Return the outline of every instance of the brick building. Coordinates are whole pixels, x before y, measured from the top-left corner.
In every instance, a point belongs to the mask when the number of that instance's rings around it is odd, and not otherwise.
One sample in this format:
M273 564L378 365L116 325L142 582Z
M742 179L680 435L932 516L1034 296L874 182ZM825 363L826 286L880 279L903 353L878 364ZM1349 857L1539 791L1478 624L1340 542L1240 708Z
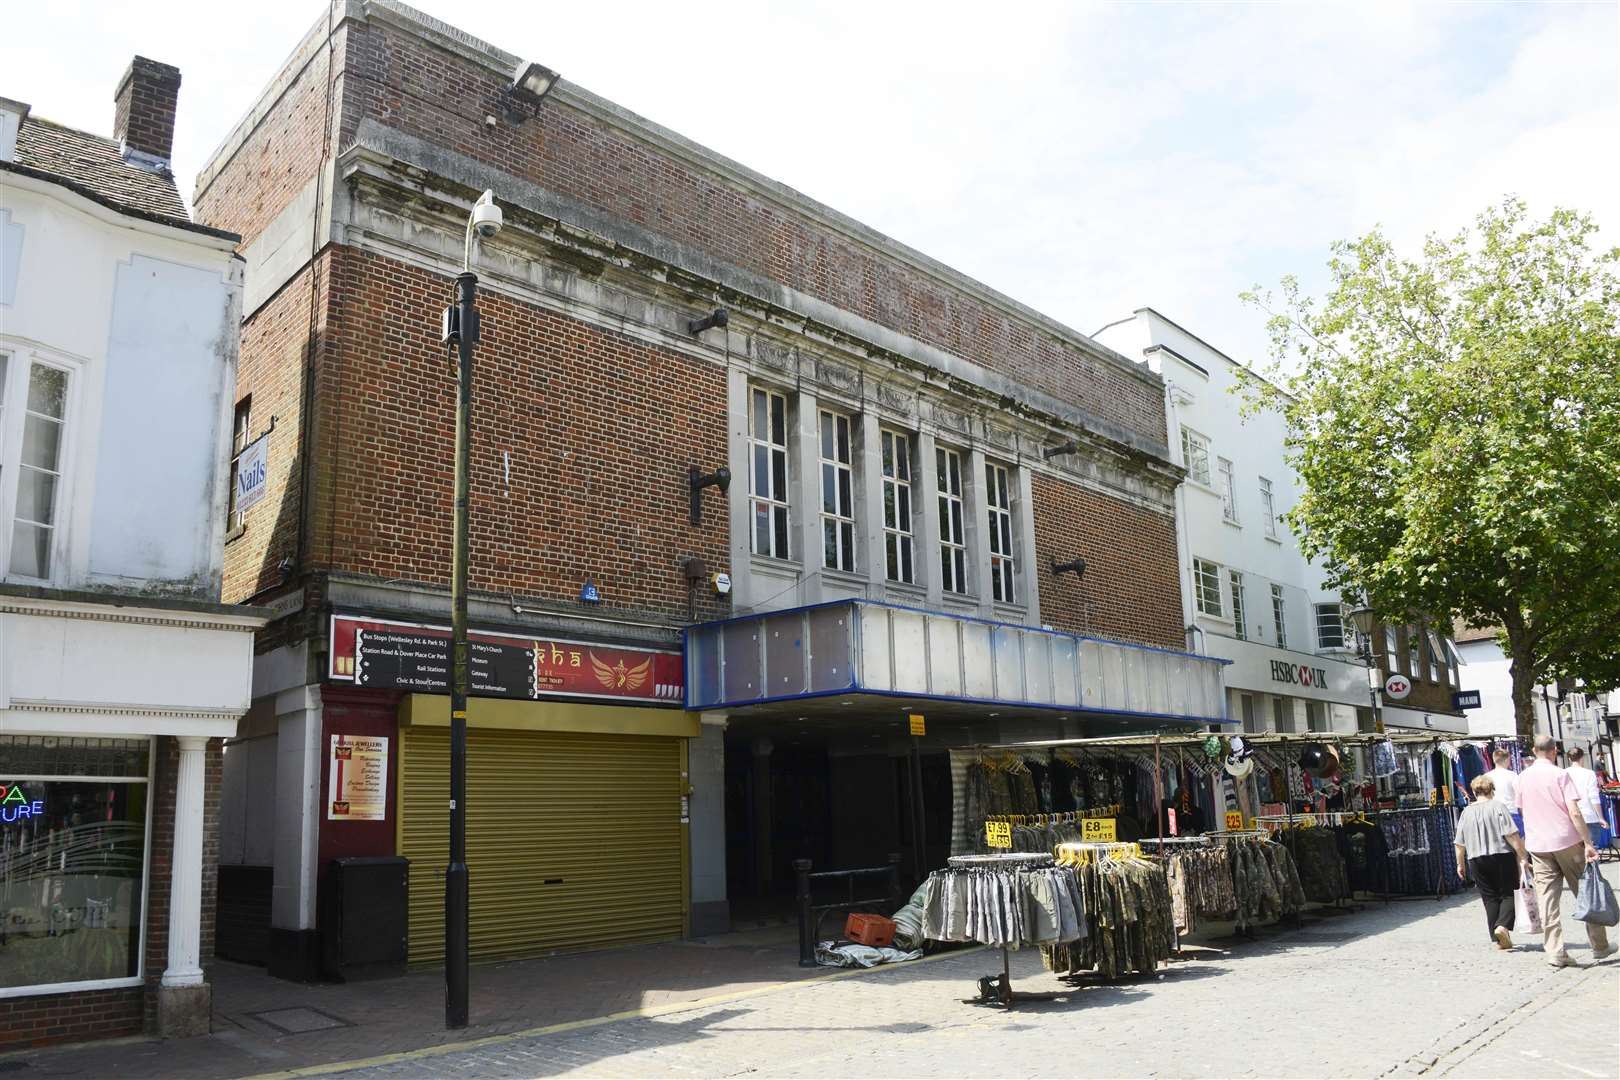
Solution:
M470 205L489 189L505 212L505 230L479 247L481 340L474 401L471 614L487 663L471 709L469 823L475 959L672 936L726 926L730 900L768 899L789 884L788 859L857 866L914 843L897 807L909 804L906 712L927 714L920 769L928 817L949 820L945 748L979 741L1224 721L1219 664L1185 653L1172 498L1182 472L1168 457L1161 379L1080 334L838 213L563 80L541 99L525 88L525 61L400 4L374 0L330 7L200 175L194 204L202 221L241 233L247 262L238 414L269 423L268 497L245 516L226 544L226 596L279 612L261 643L253 712L227 753L221 883L222 950L304 977L320 969L333 857L400 854L410 859L408 949L413 962L440 956L447 708L443 670L448 625L454 387L438 320L460 266ZM380 789L360 814L331 764L353 739L369 739ZM856 624L893 649L857 660ZM731 487L693 490L691 477L724 468ZM805 668L792 693L771 691L786 665ZM947 840L937 821L926 854Z
M181 73L137 56L118 84L113 138L54 124L20 102L0 98L0 1047L135 1034L188 1035L208 1032L222 746L250 704L254 630L266 621L253 609L220 604L242 274L236 235L190 221L167 164Z

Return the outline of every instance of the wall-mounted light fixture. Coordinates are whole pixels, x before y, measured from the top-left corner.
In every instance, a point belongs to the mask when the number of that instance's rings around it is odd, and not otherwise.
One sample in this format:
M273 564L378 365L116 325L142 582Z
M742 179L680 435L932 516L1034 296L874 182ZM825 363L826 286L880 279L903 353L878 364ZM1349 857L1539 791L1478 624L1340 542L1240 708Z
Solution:
M1043 452L1044 460L1050 460L1054 457L1078 453L1080 448L1076 441L1070 440L1057 446L1046 448Z
M730 470L723 466L711 473L705 474L695 465L689 467L690 505L690 523L694 526L700 525L702 507L701 492L704 487L715 486L722 493L728 492L731 479Z
M538 63L520 61L514 73L513 80L505 92L505 110L507 121L518 124L531 117L543 98L554 88L560 77L557 73Z
M1078 578L1083 578L1087 566L1086 561L1079 556L1069 562L1059 563L1055 559L1051 561L1051 570L1054 576L1064 573L1073 573Z
M707 316L701 319L689 320L687 324L690 333L696 335L712 328L722 328L727 326L729 320L727 311L722 308L717 308Z

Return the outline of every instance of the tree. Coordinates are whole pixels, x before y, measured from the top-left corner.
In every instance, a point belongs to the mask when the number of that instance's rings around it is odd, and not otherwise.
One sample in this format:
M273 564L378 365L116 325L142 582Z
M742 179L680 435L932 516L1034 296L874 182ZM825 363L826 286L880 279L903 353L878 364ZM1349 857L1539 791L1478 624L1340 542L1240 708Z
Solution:
M1559 209L1544 221L1530 221L1523 203L1509 198L1452 238L1428 237L1417 259L1401 257L1379 231L1332 247L1330 291L1319 306L1286 277L1278 298L1255 289L1242 298L1269 315L1275 387L1248 379L1249 408L1278 408L1287 420L1286 452L1305 492L1286 516L1307 555L1323 560L1331 587L1362 597L1384 618L1401 623L1418 611L1433 619L1499 628L1498 640L1511 662L1512 694L1520 736L1534 734L1533 687L1557 678L1576 678L1601 689L1620 686L1620 282L1615 278L1620 249L1594 253L1588 242L1597 228L1588 216ZM1284 360L1294 361L1293 374L1279 375Z

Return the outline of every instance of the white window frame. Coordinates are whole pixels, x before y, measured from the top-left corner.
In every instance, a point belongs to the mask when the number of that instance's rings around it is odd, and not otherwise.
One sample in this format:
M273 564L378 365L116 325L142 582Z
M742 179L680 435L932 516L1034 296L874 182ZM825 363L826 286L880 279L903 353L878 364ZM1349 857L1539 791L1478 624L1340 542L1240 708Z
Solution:
M134 976L97 980L87 980L0 988L0 999L133 987L145 984L147 943L151 931L149 901L150 891L155 767L157 758L156 737L119 735L119 739L132 741L144 738L148 745L148 771L145 777L113 777L58 774L33 774L7 775L6 779L24 782L121 783L146 785L146 809L144 827L142 889L140 899L141 933L137 947L137 972ZM71 738L94 737L77 733L6 731L8 735L48 734Z
M882 473L882 496L884 539L884 570L888 580L906 584L916 584L915 533L916 507L914 481L915 437L910 433L881 428L880 435L880 462Z
M1193 581L1197 611L1201 614L1217 618L1224 618L1221 598L1220 569L1217 563L1194 556L1193 563Z
M1244 576L1240 571L1228 569L1228 575L1232 598L1232 607L1235 635L1240 640L1248 640L1248 632L1246 628L1246 621Z
M792 460L788 451L789 419L786 394L764 387L751 385L749 396L748 427L749 456L748 461L750 501L748 520L751 550L754 554L784 560L790 558L792 527L788 494L792 484ZM770 542L762 551L758 527L758 516L762 507L766 510L770 523ZM772 435L773 407L778 404L781 408L782 438L778 443ZM766 456L765 490L761 491L757 459L762 450ZM759 400L763 395L766 430L762 433L756 430ZM777 490L775 465L778 454L782 461L781 489ZM784 523L780 533L777 528L778 514Z
M64 577L70 556L70 534L74 505L74 481L77 465L77 431L80 421L78 406L83 373L83 363L34 348L20 348L0 340L0 355L6 356L5 384L0 413L0 581L47 585ZM35 365L61 371L66 377L54 496L47 576L40 577L10 572L17 508L23 434L26 425L28 382Z
M1183 463L1188 472L1189 479L1206 487L1212 487L1212 479L1209 460L1210 452L1210 441L1208 437L1186 426L1181 426L1181 435Z
M1438 635L1431 629L1425 627L1425 636L1429 653L1428 661L1429 681L1435 684L1442 684L1446 679L1443 662L1443 654Z
M1423 651L1422 638L1419 627L1413 625L1406 628L1407 642L1406 658L1409 678L1415 683L1423 680L1424 670L1422 651Z
M944 592L960 595L969 594L969 585L966 534L966 506L964 493L962 452L936 445L936 481L939 522L941 586Z
M1217 487L1222 499L1224 520L1235 525L1240 523L1235 496L1235 476L1233 463L1229 459L1217 458L1217 473L1220 482Z
M245 511L238 508L239 488L238 475L241 455L250 443L252 424L252 394L247 394L233 407L232 426L232 446L229 467L230 484L227 503L227 536L236 533L245 526Z
M1283 585L1273 582L1270 587L1275 635L1275 644L1280 648L1287 648L1286 607L1286 600Z
M1278 539L1277 520L1275 505L1275 498L1272 480L1262 476L1259 480L1259 484L1264 530L1266 537L1274 539Z
M1454 689L1460 689L1460 668L1461 658L1452 638L1448 637L1443 640L1447 658L1447 664L1450 686Z
M817 431L818 471L821 490L820 512L823 568L856 573L855 540L855 482L853 466L854 423L849 415L823 409L818 411Z
M1401 670L1402 659L1399 646L1398 629L1394 626L1386 623L1383 627L1385 651L1385 661L1388 668L1385 674L1393 674Z
M985 472L988 541L990 559L991 595L997 603L1016 604L1016 542L1013 507L1015 487L1010 467L986 461Z
M1313 605L1318 650L1346 649L1353 647L1352 629L1347 624L1343 605L1339 603L1318 603ZM1338 630L1338 640L1335 644L1324 637L1324 617L1331 610L1333 617L1330 621Z

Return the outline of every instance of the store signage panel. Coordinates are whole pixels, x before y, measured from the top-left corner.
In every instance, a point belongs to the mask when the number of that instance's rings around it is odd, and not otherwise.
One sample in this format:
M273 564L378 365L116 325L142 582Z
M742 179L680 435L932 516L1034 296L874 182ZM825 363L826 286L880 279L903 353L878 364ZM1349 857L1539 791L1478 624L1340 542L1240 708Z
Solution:
M1412 683L1406 676L1399 673L1395 673L1388 676L1384 684L1384 692L1390 698L1397 701L1406 699L1410 694L1412 687Z
M535 700L548 695L668 703L682 701L684 672L680 653L481 631L469 632L469 671L472 695ZM448 693L451 667L450 630L444 627L333 615L329 674L332 679L347 680L361 687L427 693Z
M245 512L263 499L267 491L268 432L244 448L237 460L237 468L235 472L235 509L239 512Z
M1259 642L1241 640L1211 633L1203 638L1203 652L1230 661L1225 671L1225 686L1236 690L1310 699L1363 707L1367 700L1367 669L1364 665L1348 663L1338 658L1281 650Z
M1080 823L1082 840L1088 842L1115 842L1117 837L1117 818L1083 818Z
M328 820L367 821L380 821L386 818L386 798L388 779L388 738L333 734L331 738L329 776Z
M43 799L35 799L18 783L10 783L0 780L0 823L10 824L45 816Z
M1455 709L1467 709L1480 708L1482 704L1482 691L1472 690L1470 691L1457 691L1452 693L1452 704Z
M990 848L1007 849L1012 846L1011 827L1010 823L1005 821L986 821L985 826L986 845Z

